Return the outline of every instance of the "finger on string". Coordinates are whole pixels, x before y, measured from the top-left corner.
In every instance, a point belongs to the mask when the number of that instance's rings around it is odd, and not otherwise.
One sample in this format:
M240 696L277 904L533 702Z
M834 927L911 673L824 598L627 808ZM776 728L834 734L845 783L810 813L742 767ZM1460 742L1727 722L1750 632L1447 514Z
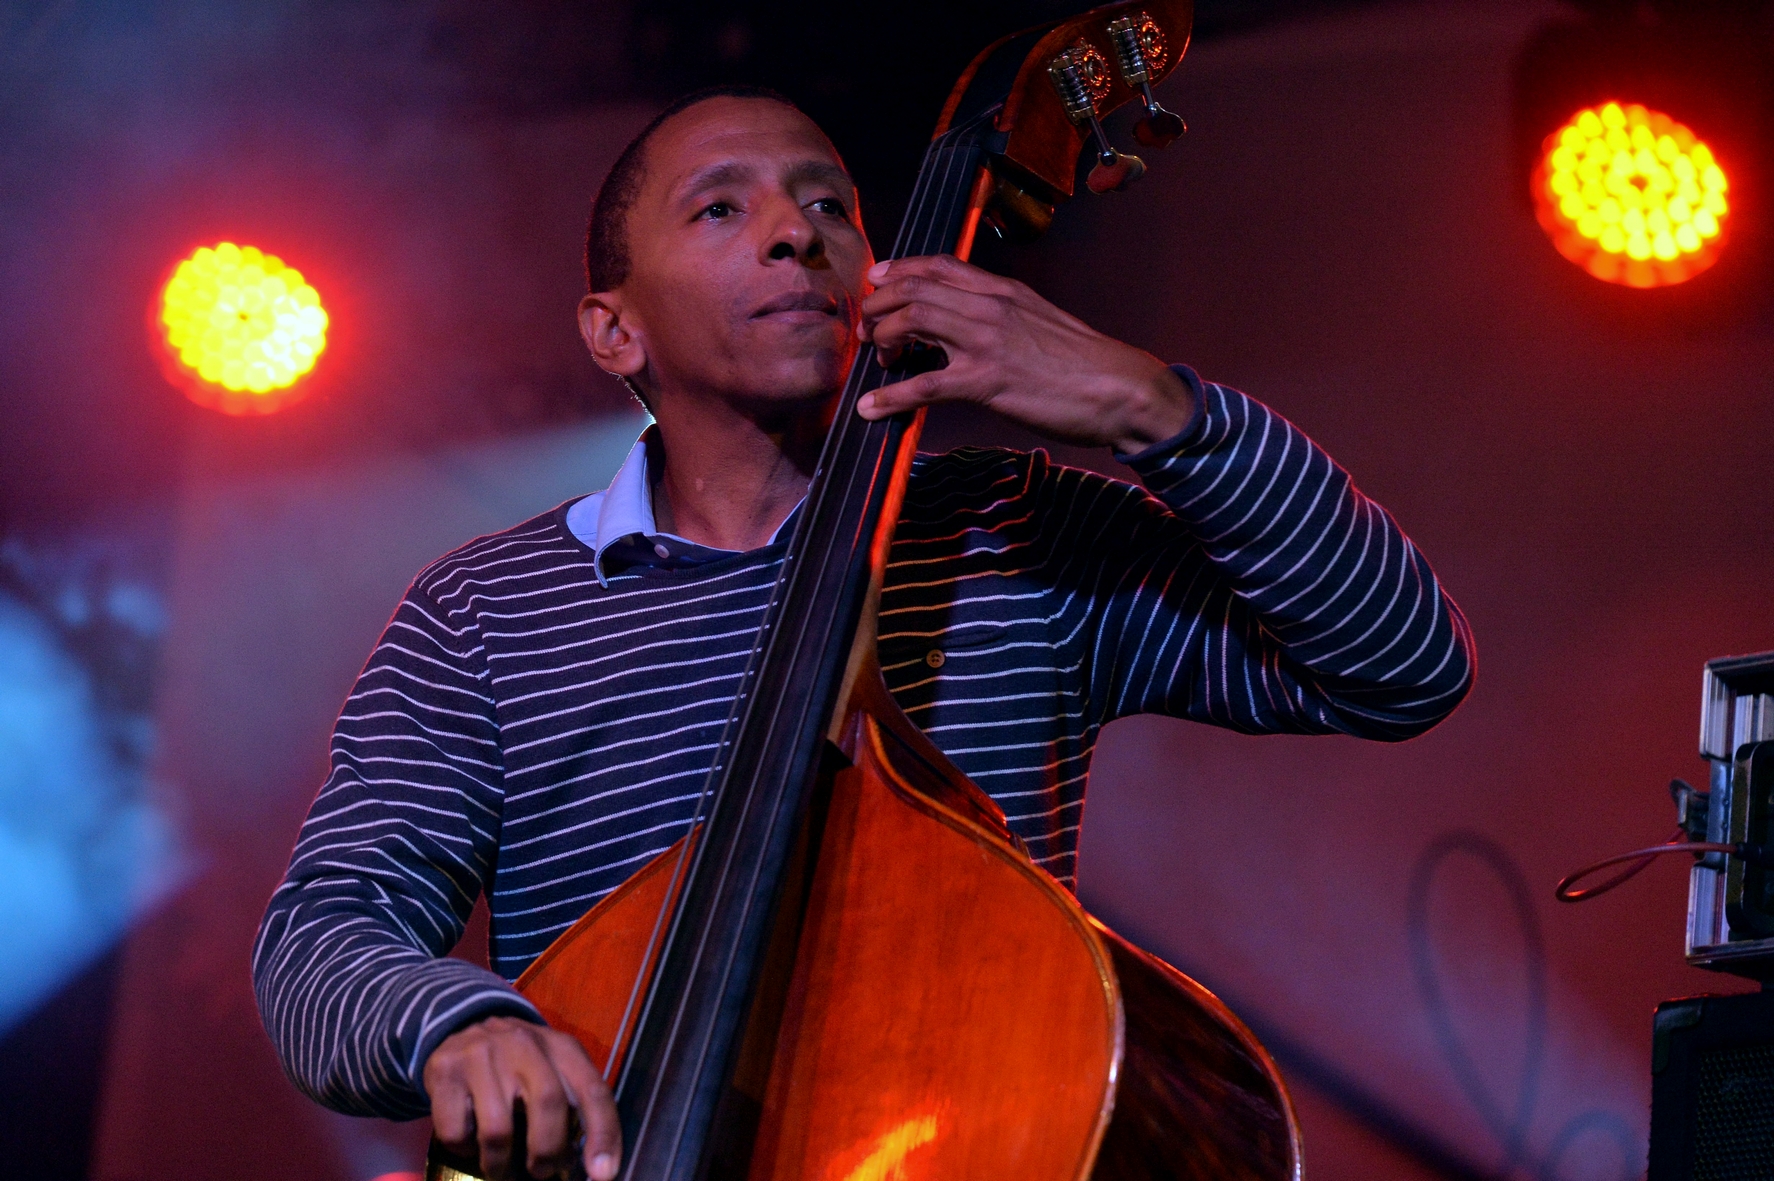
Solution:
M1012 281L960 260L951 255L939 254L884 261L876 264L868 273L869 281L880 287L907 277L933 278L947 285L980 294L1004 294L1014 288Z
M907 345L915 341L940 346L952 354L957 350L977 349L984 343L985 327L979 321L945 308L923 303L899 309L875 321L870 332L870 341L891 360Z
M482 1172L491 1177L508 1176L513 1136L513 1101L516 1096L493 1062L491 1054L476 1054L469 1060L465 1073L473 1108L472 1116Z
M619 1120L608 1090L599 1074L576 1044L569 1046L551 1040L546 1047L547 1053L572 1097L584 1137L583 1164L591 1181L613 1181L620 1163L621 1137Z
M880 289L863 301L861 321L873 331L878 331L880 322L889 316L915 308L933 309L974 322L987 322L1002 315L1003 306L1001 297L962 290L924 277L914 277L902 282L896 282Z
M938 402L971 400L963 386L953 380L947 369L920 375L881 387L857 400L858 412L865 418L873 420Z
M533 1176L549 1176L563 1169L570 1158L568 1096L553 1065L537 1048L517 1064L518 1092L523 1099L526 1118L525 1139L526 1165Z

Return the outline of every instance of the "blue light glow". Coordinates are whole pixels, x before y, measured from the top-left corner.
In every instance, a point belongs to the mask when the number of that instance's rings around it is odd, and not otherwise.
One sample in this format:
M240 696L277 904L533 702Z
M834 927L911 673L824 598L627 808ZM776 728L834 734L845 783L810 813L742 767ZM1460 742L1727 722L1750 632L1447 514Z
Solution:
M171 827L144 798L143 764L150 738L143 716L123 703L145 693L145 686L101 686L69 639L124 634L137 649L158 638L161 615L157 598L144 584L111 580L97 595L70 577L40 597L0 589L0 949L0 1033L13 1026L119 937L136 914L166 887L174 863ZM23 551L10 544L5 555L9 574L19 575ZM141 664L126 660L107 671L143 677Z

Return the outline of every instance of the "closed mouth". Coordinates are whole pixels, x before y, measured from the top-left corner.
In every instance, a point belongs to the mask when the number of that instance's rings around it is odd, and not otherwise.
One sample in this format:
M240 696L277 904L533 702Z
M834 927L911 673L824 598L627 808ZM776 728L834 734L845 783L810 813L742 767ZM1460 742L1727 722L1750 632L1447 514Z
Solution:
M838 314L839 302L833 295L809 291L789 293L773 298L758 308L753 314L754 319L782 313L812 312L834 317Z

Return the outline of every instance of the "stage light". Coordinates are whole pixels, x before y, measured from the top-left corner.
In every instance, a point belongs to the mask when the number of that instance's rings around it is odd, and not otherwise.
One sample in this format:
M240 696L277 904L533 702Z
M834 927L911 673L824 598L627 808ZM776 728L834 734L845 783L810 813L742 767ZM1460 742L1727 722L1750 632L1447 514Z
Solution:
M1531 180L1537 216L1559 252L1601 280L1641 288L1681 283L1713 265L1723 244L1729 211L1728 178L1706 143L1665 114L1637 104L1610 102L1582 109L1544 141L1542 156Z
M312 369L325 346L328 318L316 292L295 269L256 248L227 242L201 248L179 263L162 292L159 320L167 347L187 381L180 382L194 402L231 414L267 414L301 398L300 379Z

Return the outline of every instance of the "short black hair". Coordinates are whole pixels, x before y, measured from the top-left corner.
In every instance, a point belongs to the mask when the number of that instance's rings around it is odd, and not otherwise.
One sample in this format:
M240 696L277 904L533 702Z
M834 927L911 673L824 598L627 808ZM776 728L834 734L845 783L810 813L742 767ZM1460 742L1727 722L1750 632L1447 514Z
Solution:
M628 279L631 263L626 220L644 179L646 145L658 128L674 116L695 105L719 97L754 98L776 101L799 111L795 103L777 91L759 86L733 84L705 87L675 99L648 122L623 150L602 182L593 203L586 234L585 265L589 293L612 291Z

